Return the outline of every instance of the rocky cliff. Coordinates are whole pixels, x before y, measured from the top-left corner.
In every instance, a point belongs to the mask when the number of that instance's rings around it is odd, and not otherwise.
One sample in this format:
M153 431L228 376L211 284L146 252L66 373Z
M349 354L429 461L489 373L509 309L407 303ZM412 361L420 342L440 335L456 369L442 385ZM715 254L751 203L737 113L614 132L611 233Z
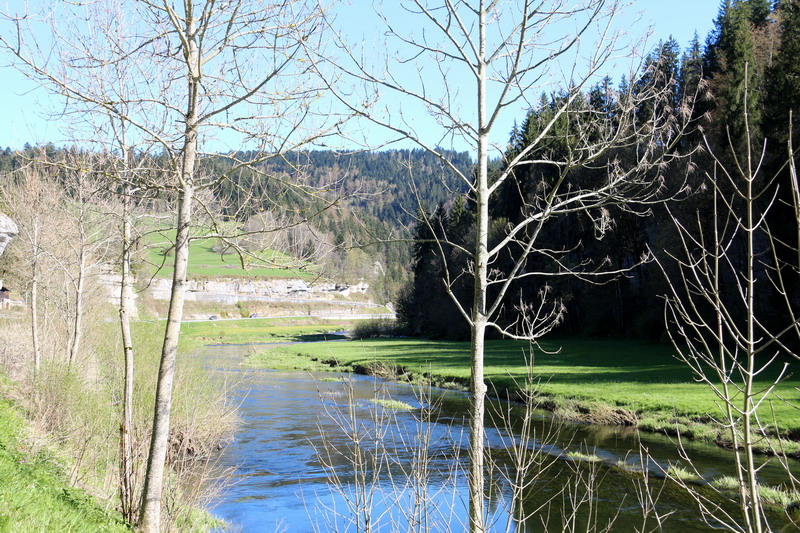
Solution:
M1 213L0 214L0 256L2 255L7 245L18 233L18 227L9 217Z
M355 293L365 293L369 286L364 282L354 285L325 282L311 283L298 279L254 280L219 279L217 280L189 280L187 284L186 301L213 301L224 303L235 304L239 301L307 302L314 301L337 303L333 300L338 296L347 297ZM149 289L152 298L164 300L169 299L171 287L171 280L159 279L153 281ZM345 302L349 305L360 306L379 306L376 304Z

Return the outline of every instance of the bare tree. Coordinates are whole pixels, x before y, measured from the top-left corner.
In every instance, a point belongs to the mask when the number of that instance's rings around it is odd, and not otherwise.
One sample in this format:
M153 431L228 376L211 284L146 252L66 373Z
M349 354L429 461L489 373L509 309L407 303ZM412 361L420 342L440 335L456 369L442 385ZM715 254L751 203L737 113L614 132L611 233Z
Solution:
M120 325L122 335L124 371L122 418L120 426L120 475L119 488L122 514L127 520L134 522L136 515L135 489L133 479L133 445L131 433L133 426L133 402L135 361L133 340L131 330L131 317L133 313L133 284L131 268L134 243L132 237L132 210L131 187L127 185L123 191L121 221L121 269L119 307ZM123 152L122 156L123 166L127 166L128 154Z
M442 236L437 239L443 259L443 247L457 247L470 258L469 265L445 266L445 286L471 330L470 482L470 531L485 531L484 488L484 426L486 387L484 380L484 342L487 329L494 329L509 338L535 339L549 331L564 312L559 302L537 305L524 302L519 306L520 320L510 327L497 320L514 282L544 273L526 271L527 257L535 252L551 258L559 275L593 276L599 272L567 263L561 253L538 246L553 220L572 213L589 213L601 233L610 229L608 205L627 209L659 200L662 183L658 170L678 156L674 148L690 117L686 109L673 109L667 99L675 80L664 79L658 84L637 84L642 71L632 71L627 91L618 95L613 119L605 112L578 105L589 87L614 61L636 50L614 26L623 3L615 0L560 0L508 2L485 0L413 0L402 3L418 31L399 32L400 25L384 17L388 34L405 54L388 60L384 71L370 67L356 49L343 43L340 56L333 60L342 72L368 87L368 100L389 92L408 105L427 109L438 129L438 141L418 130L404 112L377 106L367 109L353 105L351 96L335 91L342 104L409 141L439 156L448 169L461 177L473 202L476 228L474 242L464 248ZM555 170L557 178L536 184L534 196L524 198L524 215L518 223L499 228L502 236L490 246L491 207L506 184L514 181L516 170L533 166ZM554 110L535 136L513 154L496 135L502 117L525 107L536 109L533 99L541 90L561 94L553 103ZM460 172L436 146L459 141L475 150L475 176ZM462 306L452 292L453 285L466 274L475 282L471 306ZM545 148L547 141L560 134L556 124L567 124L570 146L565 154L552 155ZM599 183L583 184L570 179L575 170L586 167L606 174ZM614 151L627 146L636 152L636 161L625 166ZM514 259L510 269L500 272L491 265L509 253ZM403 77L392 69L410 64L417 68L418 78ZM494 155L503 159L503 171L490 178L490 161ZM468 80L469 86L453 81L457 79ZM578 243L563 243L567 250Z
M718 398L722 410L721 427L729 433L735 461L742 523L709 501L699 501L702 511L716 520L724 520L731 531L762 532L770 529L759 493L757 449L767 450L780 457L784 452L768 442L769 406L772 401L783 401L774 389L788 374L790 360L800 358L787 341L787 334L799 333L800 319L795 313L796 297L788 289L790 277L800 277L800 264L783 264L777 249L787 245L800 250L800 244L777 241L768 224L768 214L775 205L781 185L791 187L797 224L800 219L796 168L790 139L788 159L776 176L765 176L766 141L756 152L745 103L745 140L730 137L725 156L714 151L706 138L712 168L705 173L713 195L713 213L703 216L697 212L694 221L685 221L670 212L681 239L677 252L668 253L678 269L662 264L662 270L669 281L665 312L669 332L679 358L691 368L697 380L706 384ZM774 329L764 315L764 302L774 290L785 302L785 323ZM790 183L780 183L779 176L788 174ZM796 483L787 466L790 482ZM743 154L735 148L745 146Z
M53 257L53 235L45 229L55 225L56 213L60 211L61 192L48 175L47 166L34 160L14 173L1 190L14 218L19 224L18 246L24 247L25 264L27 272L24 277L27 283L31 320L31 334L33 353L32 367L34 380L41 367L43 357L41 316L42 306L40 295L48 257Z
M216 187L245 166L263 177L257 165L267 157L277 157L323 134L318 124L310 125L314 117L310 103L318 97L322 89L309 81L308 66L297 59L318 36L322 11L314 1L286 0L276 4L259 0L186 0L178 5L165 1L129 3L109 0L80 6L66 1L45 15L51 24L51 39L43 41L34 38L36 17L20 14L5 16L13 28L0 37L0 43L16 57L18 69L66 98L68 112L96 111L112 118L128 131L128 148L144 142L159 147L161 171L131 184L161 191L177 197L177 211L172 289L158 380L151 443L140 517L142 531L158 531L161 520L161 497L168 444L171 397L186 282L192 223L198 212L209 212L198 192ZM226 154L233 163L231 172L219 176L200 173L199 162L207 153L203 147L216 136L217 143L251 148L246 156L237 150ZM95 82L109 69L127 69L126 74L101 85ZM103 21L83 27L77 21L83 20ZM115 82L121 79L131 85L122 90ZM324 120L336 123L338 116L325 114Z
M94 171L95 163L92 156L75 148L64 150L62 159L39 162L49 166L60 175L60 185L63 189L64 206L62 210L69 226L74 228L69 238L62 239L68 252L61 258L54 258L66 278L73 294L68 300L70 306L68 315L71 321L67 353L67 362L70 367L78 362L83 338L87 299L91 293L101 266L107 262L108 250L111 245L109 226L102 210L107 190L101 175Z

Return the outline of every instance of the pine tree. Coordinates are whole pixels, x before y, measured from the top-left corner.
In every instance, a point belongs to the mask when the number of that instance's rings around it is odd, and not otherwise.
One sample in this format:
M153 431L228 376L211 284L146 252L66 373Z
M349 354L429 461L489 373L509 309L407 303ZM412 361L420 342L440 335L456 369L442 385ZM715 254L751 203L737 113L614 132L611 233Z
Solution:
M704 71L708 77L720 71L721 67L720 62L720 53L721 43L723 39L723 28L727 26L726 22L731 8L731 0L723 0L719 10L718 15L714 22L714 26L706 38L704 58Z
M778 198L769 214L768 223L776 243L775 250L779 266L797 264L797 251L783 243L790 243L797 239L791 224L786 223L794 218L791 176L786 166L789 136L792 132L794 154L800 153L800 49L800 0L783 0L778 11L778 18L780 22L780 46L773 63L768 72L769 92L767 96L764 128L767 138L767 145L769 152L767 175L777 175L776 183ZM800 295L800 283L795 282L796 276L788 275L784 278L789 280L788 294Z
M769 18L772 12L772 8L770 0L748 0L750 12L750 21L754 26L759 27L763 26L769 23Z
M689 149L695 147L702 143L702 132L705 128L705 117L709 110L713 108L713 102L710 94L707 89L706 74L704 70L704 60L699 37L696 32L687 50L682 54L678 84L678 96L682 112L688 111L692 113L692 119L697 128L693 128L681 141L681 147Z
M735 149L740 150L743 146L745 135L745 113L747 113L751 136L754 140L760 138L763 106L763 80L765 65L758 63L756 59L752 20L753 12L750 3L744 0L725 0L715 25L714 51L706 56L714 58L712 77L712 90L717 102L713 120L720 129L715 136L719 141L719 146L727 146L728 135L733 139Z
M680 65L679 61L680 45L674 38L670 37L667 41L659 43L655 50L646 58L644 66L645 72L633 87L634 94L640 94L653 89L667 91L668 97L658 102L647 100L640 106L637 112L645 122L652 119L651 117L665 113L674 114L680 102L679 83L679 77Z
M692 98L698 93L703 77L703 58L698 35L696 31L687 51L682 55L679 78L679 94L682 99Z
M594 110L600 111L607 114L611 114L615 105L615 100L613 88L613 82L609 76L605 76L600 82L591 87L589 94L589 105Z
M780 17L781 41L780 48L768 73L769 85L769 94L767 100L767 123L766 127L769 137L780 147L773 147L785 151L785 145L790 127L795 134L795 138L800 138L800 82L800 0L783 0L779 13ZM787 122L791 111L793 119L791 125Z

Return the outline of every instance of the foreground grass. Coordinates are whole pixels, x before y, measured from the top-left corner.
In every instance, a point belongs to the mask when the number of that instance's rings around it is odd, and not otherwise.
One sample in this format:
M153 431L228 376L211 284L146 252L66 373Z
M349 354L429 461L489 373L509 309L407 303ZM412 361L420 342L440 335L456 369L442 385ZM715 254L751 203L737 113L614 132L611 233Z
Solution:
M25 427L24 419L8 401L0 399L0 481L0 532L40 531L87 532L114 532L131 531L120 518L107 511L93 498L83 491L68 485L64 472L43 452L31 457L22 452Z
M669 433L680 431L683 436L722 443L726 437L710 420L721 413L717 399L707 386L694 381L689 369L674 358L672 348L631 340L599 340L560 338L543 342L542 346L548 353L534 352L534 370L537 377L536 394L544 406L567 418L592 422L634 423L648 430ZM335 366L340 369L362 371L371 367L394 368L404 377L428 375L437 384L454 383L466 384L470 374L469 343L405 338L401 339L374 339L337 343L321 343L276 347L250 358L249 366L271 367L274 361L290 359L312 361L321 368ZM514 341L497 340L487 342L485 373L491 389L501 396L526 386L528 345ZM786 400L762 404L761 420L776 420L784 434L800 435L800 412L794 406L800 405L800 379L795 371L793 376L780 384L773 395ZM786 453L800 455L800 442L784 442ZM771 376L763 375L756 388L766 388Z

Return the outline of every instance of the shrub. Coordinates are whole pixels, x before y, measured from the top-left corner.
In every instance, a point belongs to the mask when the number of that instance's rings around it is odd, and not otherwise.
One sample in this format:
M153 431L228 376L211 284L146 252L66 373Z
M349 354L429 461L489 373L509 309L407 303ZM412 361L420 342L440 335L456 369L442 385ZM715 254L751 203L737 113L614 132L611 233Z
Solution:
M382 337L395 335L397 331L397 327L394 320L386 319L369 319L371 320L360 321L354 326L352 334L354 338L362 339Z

